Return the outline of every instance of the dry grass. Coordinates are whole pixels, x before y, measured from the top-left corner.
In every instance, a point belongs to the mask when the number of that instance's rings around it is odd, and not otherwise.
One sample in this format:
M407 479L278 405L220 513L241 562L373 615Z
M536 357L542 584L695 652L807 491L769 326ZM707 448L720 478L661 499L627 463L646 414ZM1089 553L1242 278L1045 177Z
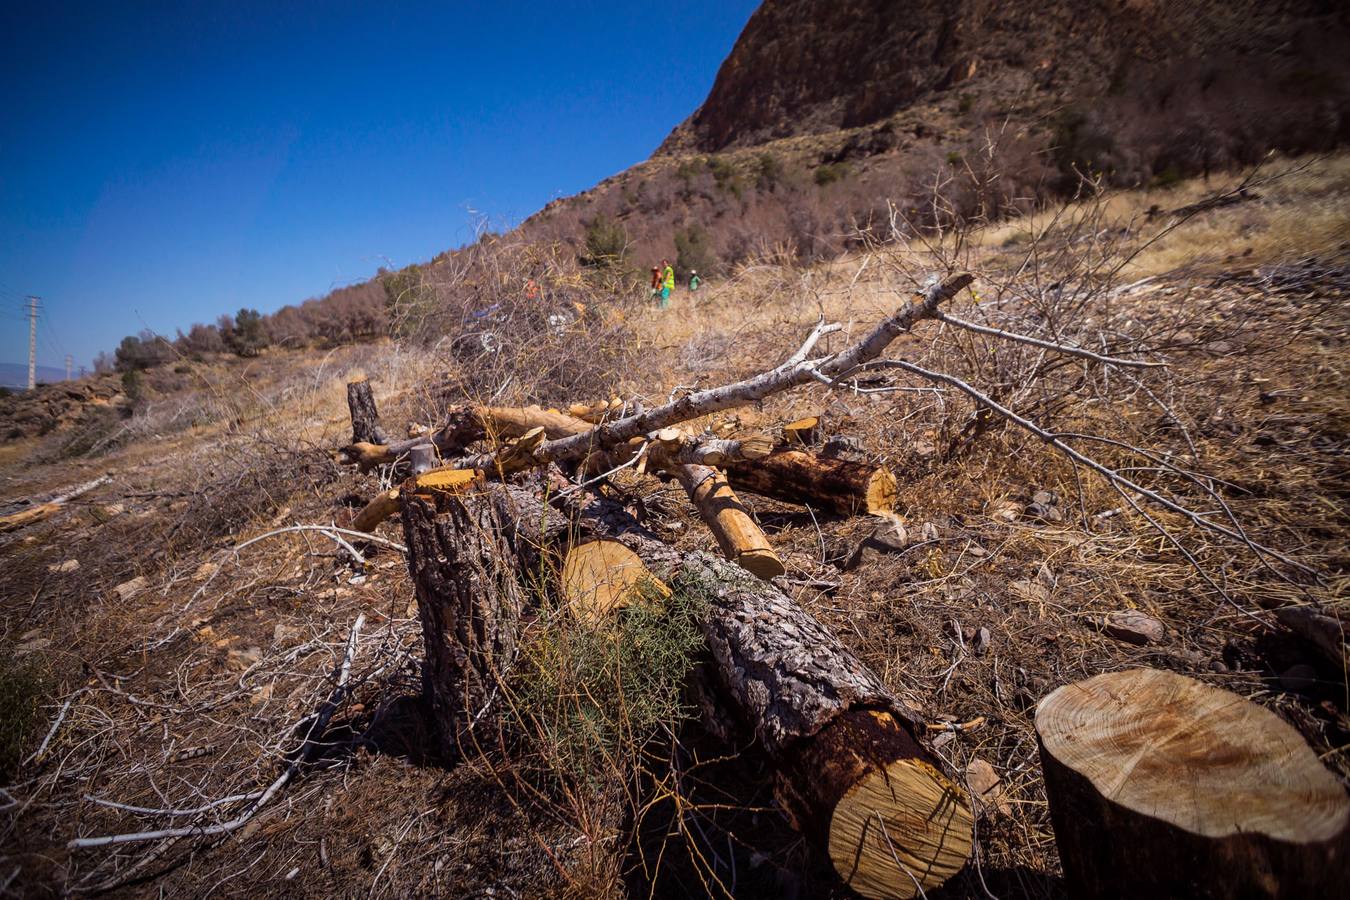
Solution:
M1346 681L1269 624L1272 605L1318 602L1345 615L1347 393L1343 368L1350 261L1344 247L1350 161L1339 156L1257 189L1262 199L1202 214L1116 268L1160 227L1141 214L1194 202L1226 182L1114 197L1061 214L1033 252L1021 234L1052 220L998 224L962 237L887 245L806 270L775 253L663 311L602 299L592 305L622 345L587 375L584 390L665 400L672 390L756 372L786 356L821 314L847 324L837 347L888 312L930 272L957 265L977 272L979 300L961 297L954 314L1086 342L1168 361L1170 368L1126 375L930 323L896 345L897 355L962 376L1044 423L1127 441L1201 474L1253 536L1316 570L1313 582L1168 513L1149 510L1194 556L1194 566L1102 480L1081 471L1025 433L982 420L971 402L949 391L860 394L804 389L736 413L747 426L767 426L818 410L903 476L907 547L849 570L841 565L874 522L831 518L747 496L787 565L793 594L929 718L986 719L982 727L949 737L939 750L958 768L978 757L1003 778L1007 808L982 811L979 866L947 888L946 896L997 896L1048 897L1062 894L1032 730L1032 705L1055 685L1132 664L1171 668L1226 686L1273 708L1300 730L1334 771L1350 777ZM0 486L6 499L41 494L110 471L115 484L0 546L7 576L0 641L17 663L42 670L41 722L24 743L26 757L61 718L42 757L25 764L0 798L7 889L36 896L124 883L123 892L383 895L634 896L843 894L774 809L770 768L750 750L731 757L688 721L626 753L601 786L541 783L521 750L488 749L452 766L429 755L419 703L420 630L401 555L378 551L361 567L320 536L286 533L234 552L237 543L293 522L332 522L375 489L372 480L331 467L325 451L348 440L344 385L356 373L370 376L387 425L432 421L441 403L483 390L444 347L408 341L265 359L205 377L199 389L225 412L188 430L147 431L93 459L57 460L39 442L3 450ZM303 737L302 725L327 696L353 620L366 613L348 695L323 738L326 749L267 811L225 840L180 839L147 861L153 843L69 852L68 838L181 824L184 818L112 807L188 808L270 784ZM686 548L711 546L678 489L625 474L616 479ZM495 400L538 400L539 354L578 344L544 329L545 343L503 361ZM1148 484L1212 512L1214 498L1129 450L1083 445ZM1142 648L1111 640L1098 629L1103 613L1139 607L1167 625L1166 641ZM1313 688L1287 689L1278 676L1303 661L1319 666ZM1057 493L1059 522L1033 516L1025 508L1037 490ZM139 575L146 589L123 602L112 588ZM1080 284L1089 300L1072 318L1066 314ZM1110 288L1158 275L1126 294ZM73 557L78 572L48 570Z

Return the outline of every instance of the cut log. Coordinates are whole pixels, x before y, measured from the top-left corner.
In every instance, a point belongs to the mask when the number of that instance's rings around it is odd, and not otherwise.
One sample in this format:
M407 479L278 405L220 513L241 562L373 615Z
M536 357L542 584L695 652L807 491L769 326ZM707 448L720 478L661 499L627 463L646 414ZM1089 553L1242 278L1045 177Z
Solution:
M69 501L93 490L111 480L111 476L105 475L76 486L69 490L42 503L29 506L12 513L0 517L0 534L11 532L45 520L58 512Z
M718 557L702 553L681 554L643 530L617 503L601 500L582 501L565 516L520 487L492 487L500 518L511 529L518 552L539 553L577 533L622 543L674 591L698 591L709 603L702 627L713 657L708 669L721 704L731 712L737 729L754 737L777 767L778 796L791 821L831 858L840 877L867 897L912 897L936 887L962 867L972 848L973 822L967 797L922 740L926 729L918 715L899 700L837 638L775 586Z
M366 443L380 445L388 443L389 439L380 424L378 412L370 384L366 379L362 378L347 384L347 396L353 431L352 444Z
M357 515L352 522L351 526L352 530L368 533L373 533L376 527L389 518L398 513L401 507L400 492L397 488L380 493L367 504Z
M750 461L733 461L726 464L727 476L733 487L787 502L846 515L890 513L898 501L897 479L889 470L881 466L822 456L797 450L779 450L761 459Z
M49 502L28 507L4 516L0 516L0 533L8 533L45 520L53 515L62 508L62 504Z
M544 410L537 406L521 407L457 406L447 411L447 423L433 434L414 436L399 442L356 441L341 450L349 462L358 464L364 472L377 465L392 463L420 445L431 444L443 459L461 454L473 443L490 438L500 442L508 442L541 428L545 439L556 439L573 435L589 430L592 426L581 419L553 410Z
M424 692L430 704L439 750L448 757L472 748L478 740L472 732L497 694L498 687L516 657L519 622L525 594L517 577L513 547L506 541L493 504L483 494L458 494L445 490L419 491L411 481L405 485L402 517L410 573L414 582L426 652L423 668Z
M1300 898L1344 896L1350 881L1350 797L1297 732L1274 713L1239 696L1174 673L1144 668L1100 675L1056 690L1039 703L1035 718L1051 816L1070 895L1085 898L1184 897L1209 898Z
M789 423L783 426L782 431L783 440L786 445L795 447L810 446L818 440L820 420L819 416L809 416Z
M596 622L613 612L641 599L645 593L664 597L670 595L670 588L654 576L636 553L617 541L601 539L576 545L569 550L563 564L560 581L562 593L574 615L583 621Z
M762 579L770 579L786 573L785 567L768 542L762 530L742 504L721 472L708 466L683 465L672 470L714 536L725 557Z

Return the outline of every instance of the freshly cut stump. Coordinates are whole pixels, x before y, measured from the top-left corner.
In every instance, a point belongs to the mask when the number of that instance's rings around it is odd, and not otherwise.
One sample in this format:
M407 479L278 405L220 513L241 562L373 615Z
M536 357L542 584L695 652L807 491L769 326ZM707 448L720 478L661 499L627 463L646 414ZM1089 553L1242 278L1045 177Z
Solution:
M1342 898L1350 893L1350 802L1338 779L1321 764L1302 737L1277 715L1237 695L1173 673L1137 669L1100 675L1056 690L1039 703L1035 719L1053 826L1071 896L1095 898L1173 897Z
M598 622L611 613L629 605L648 591L667 598L671 590L653 575L638 555L618 541L602 539L574 546L564 560L561 577L562 592L573 614L583 621Z

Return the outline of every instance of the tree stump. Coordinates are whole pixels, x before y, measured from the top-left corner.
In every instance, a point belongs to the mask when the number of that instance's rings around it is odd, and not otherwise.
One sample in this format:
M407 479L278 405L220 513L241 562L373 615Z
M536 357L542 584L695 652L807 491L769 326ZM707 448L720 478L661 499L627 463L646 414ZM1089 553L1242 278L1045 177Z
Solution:
M1340 782L1320 762L1299 734L1277 715L1234 694L1173 673L1136 669L1100 675L1056 690L1039 703L1035 719L1052 821L1071 897L1094 898L1186 897L1207 898L1303 898L1345 896L1350 889L1350 802Z
M441 488L419 485L418 479L409 479L402 488L402 520L426 650L423 671L424 691L430 703L440 750L448 756L464 747L466 738L494 700L500 683L514 663L524 594L517 576L517 558L509 541L504 538L500 521L487 495L463 492L464 482Z
M370 384L365 378L347 384L347 396L353 431L353 444L363 443L381 445L388 443L388 438L380 424L377 409Z

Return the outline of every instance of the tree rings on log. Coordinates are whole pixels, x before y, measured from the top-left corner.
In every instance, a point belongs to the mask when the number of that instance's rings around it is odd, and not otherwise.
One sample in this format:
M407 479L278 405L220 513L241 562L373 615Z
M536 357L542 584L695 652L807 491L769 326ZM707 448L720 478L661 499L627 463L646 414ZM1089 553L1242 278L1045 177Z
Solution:
M963 867L973 847L973 815L963 791L936 768L929 755L888 711L853 710L835 718L783 767L778 782L778 797L803 832L823 840L837 874L856 892L865 898L911 898L940 886Z
M638 555L618 541L603 539L573 546L565 558L561 575L562 594L572 612L578 619L594 623L603 620L606 616L647 596L654 594L663 598L671 594L670 588L653 575Z
M1136 669L1100 675L1056 690L1039 703L1035 717L1051 815L1070 894L1083 897L1289 897L1344 896L1350 881L1350 799L1336 777L1322 765L1304 739L1276 714L1237 695L1170 672Z

